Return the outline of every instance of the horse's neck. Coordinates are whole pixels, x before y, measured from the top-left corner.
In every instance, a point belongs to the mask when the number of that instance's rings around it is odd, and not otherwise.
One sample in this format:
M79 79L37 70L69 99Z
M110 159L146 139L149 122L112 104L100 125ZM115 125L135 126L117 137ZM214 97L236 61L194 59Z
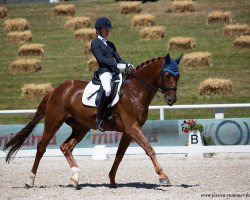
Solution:
M156 62L151 63L146 66L142 67L142 68L137 70L134 74L134 75L148 84L151 88L152 89L150 89L141 82L135 78L131 79L131 85L134 85L132 86L133 87L129 86L129 91L134 90L136 91L134 93L138 95L134 97L137 99L138 103L139 102L143 105L148 107L152 100L155 95L155 91L156 92L153 88L157 87L154 84L155 80L159 70L157 66L152 66L154 65L158 65L162 62L158 61L154 61Z

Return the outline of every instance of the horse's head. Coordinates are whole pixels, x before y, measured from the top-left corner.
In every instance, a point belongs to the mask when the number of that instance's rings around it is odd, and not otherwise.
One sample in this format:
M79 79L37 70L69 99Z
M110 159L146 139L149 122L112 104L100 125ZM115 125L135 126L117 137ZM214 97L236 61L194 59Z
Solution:
M164 58L162 64L161 74L158 80L158 83L157 83L159 87L162 91L164 93L164 97L166 102L169 106L171 106L175 103L177 99L176 97L177 83L179 79L180 75L179 72L178 65L181 59L182 55L178 58L175 60L171 58L170 57L169 52Z

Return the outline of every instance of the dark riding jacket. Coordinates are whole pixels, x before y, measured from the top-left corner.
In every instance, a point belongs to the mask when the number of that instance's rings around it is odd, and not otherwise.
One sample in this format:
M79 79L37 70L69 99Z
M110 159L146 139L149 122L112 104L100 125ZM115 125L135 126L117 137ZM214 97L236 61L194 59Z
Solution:
M100 75L101 74L105 72L118 73L120 73L120 71L117 67L117 63L122 63L127 64L119 55L114 44L112 42L108 41L107 42L107 46L104 44L102 40L97 37L91 42L91 50L95 57L98 63L99 67L98 71Z

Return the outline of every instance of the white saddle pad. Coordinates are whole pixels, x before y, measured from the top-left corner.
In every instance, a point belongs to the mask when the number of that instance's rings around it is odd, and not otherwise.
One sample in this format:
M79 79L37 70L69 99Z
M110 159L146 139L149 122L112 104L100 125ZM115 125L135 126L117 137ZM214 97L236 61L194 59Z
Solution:
M82 99L82 103L85 105L94 107L98 107L97 106L95 102L95 98L96 100L97 93L90 98L89 97L98 90L99 90L100 86L98 85L94 85L91 80L87 85L83 93ZM119 101L119 97L118 93L119 93L122 82L122 74L119 74L119 78L121 79L116 81L119 82L117 92L115 97L111 104L108 105L108 107L112 107L113 106Z

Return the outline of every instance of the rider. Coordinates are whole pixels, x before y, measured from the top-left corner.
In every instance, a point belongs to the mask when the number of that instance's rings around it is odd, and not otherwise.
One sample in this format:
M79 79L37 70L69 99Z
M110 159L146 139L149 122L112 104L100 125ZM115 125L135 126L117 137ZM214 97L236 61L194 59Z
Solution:
M97 18L95 25L96 33L97 37L91 42L91 50L95 57L98 63L99 67L98 72L101 83L104 91L101 95L101 98L99 102L97 114L96 119L96 124L97 130L104 132L103 125L103 118L104 112L107 106L108 101L107 100L111 92L111 80L113 76L119 74L120 72L127 73L132 73L134 69L134 66L124 61L119 55L114 44L106 39L109 37L109 32L112 27L110 20L107 17Z

